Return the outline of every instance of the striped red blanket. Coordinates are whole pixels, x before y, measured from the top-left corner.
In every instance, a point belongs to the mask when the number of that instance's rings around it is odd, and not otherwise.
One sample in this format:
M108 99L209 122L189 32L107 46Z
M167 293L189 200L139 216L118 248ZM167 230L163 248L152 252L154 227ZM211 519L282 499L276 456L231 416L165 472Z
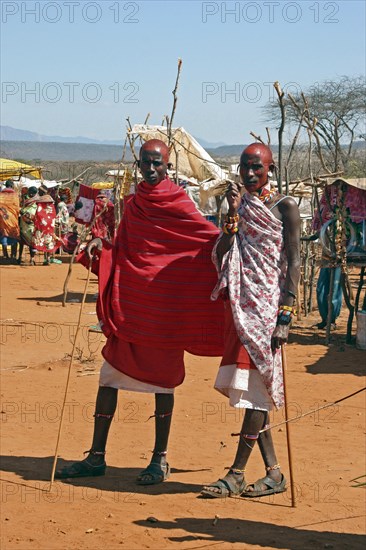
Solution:
M221 300L214 302L210 301L210 294L217 281L217 275L211 260L211 253L218 234L217 228L202 216L185 192L167 178L155 186L140 182L136 195L126 198L124 215L113 247L105 242L99 262L99 290L98 317L103 321L103 330L107 337L113 334L126 341L159 348L182 348L196 355L223 355L223 305Z

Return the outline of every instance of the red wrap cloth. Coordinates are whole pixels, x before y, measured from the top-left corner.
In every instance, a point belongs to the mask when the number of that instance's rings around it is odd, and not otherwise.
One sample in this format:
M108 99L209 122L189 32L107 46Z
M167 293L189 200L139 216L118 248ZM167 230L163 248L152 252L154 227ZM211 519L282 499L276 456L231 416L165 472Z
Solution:
M223 348L223 305L210 301L210 294L217 281L217 275L211 260L211 252L218 234L217 228L203 217L183 190L167 179L154 186L142 182L138 187L137 193L127 198L124 215L120 225L114 247L105 247L101 256L99 272L100 290L99 311L106 335L114 334L125 341L166 348L181 348L198 355L221 355Z
M94 221L91 231L93 238L107 239L108 241L112 241L114 236L115 221L114 216L114 205L107 197L99 195L95 199L94 204L94 208L92 216L92 220Z
M218 234L217 228L200 214L183 189L166 179L154 187L144 182L139 184L136 195L128 196L125 202L124 215L118 231L114 246L104 242L99 264L99 285L98 318L103 322L103 331L109 340L102 354L116 368L135 378L141 379L109 356L109 352L113 347L117 354L116 339L156 350L185 350L195 355L222 356L224 317L222 300L214 302L210 300L211 292L217 281L217 274L211 260L211 252ZM151 376L146 381L168 387L176 385L169 380L162 384L161 375ZM170 366L169 352L160 366L168 371ZM146 362L150 361L147 353Z

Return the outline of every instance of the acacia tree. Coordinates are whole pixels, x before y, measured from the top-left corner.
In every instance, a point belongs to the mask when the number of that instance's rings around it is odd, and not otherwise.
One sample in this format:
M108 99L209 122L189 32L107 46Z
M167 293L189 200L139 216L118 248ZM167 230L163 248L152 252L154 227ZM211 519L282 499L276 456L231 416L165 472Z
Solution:
M366 114L366 79L362 76L352 77L344 76L337 80L327 80L321 83L312 84L305 92L284 96L283 101L286 112L286 118L289 123L310 130L316 141L314 151L322 162L326 162L330 172L347 172L351 161L354 165L354 145L357 140L365 140ZM271 121L277 124L281 115L277 102L270 102L265 107L266 117Z

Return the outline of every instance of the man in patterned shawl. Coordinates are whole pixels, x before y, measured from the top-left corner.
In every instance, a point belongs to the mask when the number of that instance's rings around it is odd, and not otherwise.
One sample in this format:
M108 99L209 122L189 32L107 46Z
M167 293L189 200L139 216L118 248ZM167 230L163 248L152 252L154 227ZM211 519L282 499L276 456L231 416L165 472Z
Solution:
M215 300L220 296L225 299L225 350L215 385L216 389L229 398L231 406L246 409L237 451L233 464L224 478L202 489L202 496L218 498L234 495L257 497L286 491L286 481L278 464L270 431L265 429L269 421L269 412L273 406L279 408L284 404L282 368L280 346L287 342L291 318L294 313L294 305L299 277L300 259L300 220L298 206L293 198L279 194L269 181L275 167L270 148L260 143L255 143L248 146L242 153L240 160L240 174L244 189L232 184L227 195L230 210L212 254L220 277L211 297ZM266 470L266 476L249 485L245 481L245 468L253 447L257 439Z

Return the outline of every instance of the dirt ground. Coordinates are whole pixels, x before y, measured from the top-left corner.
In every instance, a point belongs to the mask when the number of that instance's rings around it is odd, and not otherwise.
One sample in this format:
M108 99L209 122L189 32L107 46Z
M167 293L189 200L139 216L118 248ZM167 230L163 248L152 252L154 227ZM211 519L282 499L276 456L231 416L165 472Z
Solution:
M119 396L118 413L113 421L107 451L107 475L103 477L56 482L49 493L49 483L73 339L87 272L80 266L75 266L70 286L69 304L63 309L60 298L67 269L66 264L49 266L1 266L1 408L0 421L2 441L1 548L5 550L20 549L155 549L176 548L187 549L286 548L300 550L311 548L364 548L365 518L365 488L356 488L351 480L365 474L365 392L329 408L312 414L290 425L297 507L291 507L290 491L276 496L250 500L240 498L205 500L198 498L201 486L218 479L233 460L237 439L230 434L240 429L242 415L230 409L225 399L212 389L219 359L187 356L185 383L176 390L176 403L168 459L172 469L171 478L160 486L140 487L134 483L137 473L147 465L153 444L153 420L146 422L154 410L153 396L128 393ZM324 333L310 327L319 320L316 313L295 325L287 351L288 364L287 379L289 408L291 417L332 402L365 386L365 352L344 344L347 310L343 311L330 347L324 346ZM77 348L77 357L72 368L59 451L59 466L70 460L81 459L91 442L94 405L101 359L102 335L87 332L89 326L96 323L94 295L98 286L92 277L82 318L83 329ZM277 453L285 474L289 480L285 425L273 430ZM247 477L251 482L265 475L259 452L256 448L248 464ZM283 410L272 415L272 422L280 422L284 417Z

